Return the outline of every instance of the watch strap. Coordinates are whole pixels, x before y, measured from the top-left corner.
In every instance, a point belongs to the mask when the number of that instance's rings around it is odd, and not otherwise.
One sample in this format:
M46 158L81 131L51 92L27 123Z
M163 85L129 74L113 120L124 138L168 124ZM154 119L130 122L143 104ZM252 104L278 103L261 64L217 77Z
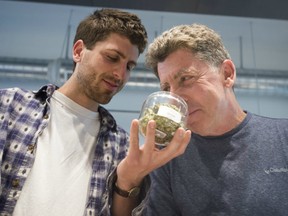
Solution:
M116 182L115 181L114 187L114 191L119 195L126 198L131 197L137 197L140 192L140 187L134 187L127 191L128 190L124 190L119 187L118 186Z

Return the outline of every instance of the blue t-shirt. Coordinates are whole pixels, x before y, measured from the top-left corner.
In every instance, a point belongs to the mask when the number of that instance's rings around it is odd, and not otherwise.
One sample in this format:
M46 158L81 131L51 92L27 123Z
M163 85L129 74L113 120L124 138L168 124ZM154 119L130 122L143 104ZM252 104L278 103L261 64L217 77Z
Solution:
M271 216L288 215L288 119L275 119L247 113L245 120L236 128L229 132L221 136L209 137L203 137L196 134L192 135L191 141L184 154L176 158L164 166L158 169L151 174L152 182L152 189L146 211L146 215L169 216L181 215L182 216Z

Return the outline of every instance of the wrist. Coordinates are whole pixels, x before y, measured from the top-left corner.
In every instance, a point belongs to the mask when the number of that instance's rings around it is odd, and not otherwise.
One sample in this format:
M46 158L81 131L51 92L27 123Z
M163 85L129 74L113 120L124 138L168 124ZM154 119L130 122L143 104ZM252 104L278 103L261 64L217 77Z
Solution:
M140 192L140 186L135 186L127 190L119 187L117 184L117 181L115 181L114 186L114 192L115 192L119 195L126 198L134 198L138 196Z
M143 179L144 178L139 179L133 178L134 179L129 178L128 179L126 174L124 178L122 176L117 173L116 172L115 183L117 183L117 186L124 190L128 190L134 187L137 187L142 184L141 183Z

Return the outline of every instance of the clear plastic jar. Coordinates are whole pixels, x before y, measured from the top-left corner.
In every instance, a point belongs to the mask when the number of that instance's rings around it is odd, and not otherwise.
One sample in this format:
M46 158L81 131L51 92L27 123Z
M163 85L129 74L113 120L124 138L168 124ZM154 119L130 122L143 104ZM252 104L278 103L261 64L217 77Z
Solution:
M187 105L183 98L177 95L170 92L162 91L151 93L144 102L142 108L139 118L139 129L141 134L145 137L147 124L148 124L149 120L154 120L156 123L156 130L155 139L156 145L165 146L170 143L174 135L176 130L180 127L186 128L186 123L188 111Z

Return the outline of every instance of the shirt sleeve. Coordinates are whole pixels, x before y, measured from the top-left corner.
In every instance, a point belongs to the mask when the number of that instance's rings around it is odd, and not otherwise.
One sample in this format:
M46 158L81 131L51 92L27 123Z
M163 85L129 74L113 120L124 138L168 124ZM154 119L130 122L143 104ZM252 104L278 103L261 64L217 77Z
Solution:
M138 216L143 215L143 211L148 199L148 197L150 190L151 182L150 177L148 174L144 179L141 185L141 188L139 196L139 201L140 199L139 205L135 208L134 208L132 212L132 216ZM109 202L105 204L105 206L109 206L110 215L112 215L112 209L113 187L117 177L116 172L116 167L111 173L108 178L107 183L107 189L109 192L109 196L107 200Z

